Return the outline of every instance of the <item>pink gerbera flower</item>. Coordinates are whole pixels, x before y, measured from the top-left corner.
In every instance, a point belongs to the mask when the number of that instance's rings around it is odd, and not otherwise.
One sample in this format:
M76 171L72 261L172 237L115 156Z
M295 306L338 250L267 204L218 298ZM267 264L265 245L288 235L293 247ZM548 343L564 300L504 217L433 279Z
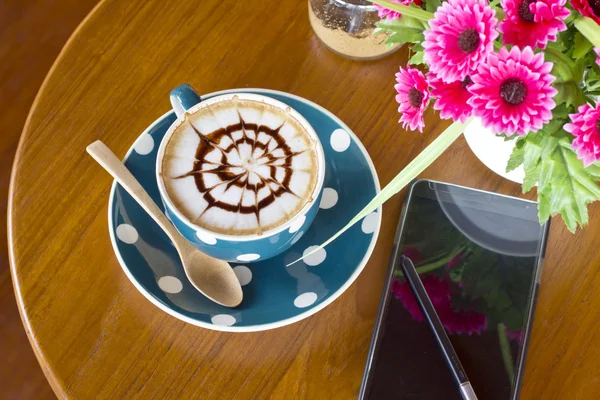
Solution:
M600 102L594 109L588 104L580 106L577 113L569 115L572 122L564 125L564 129L575 136L572 145L573 149L577 152L579 159L583 160L584 166L588 166L594 162L600 159Z
M596 59L596 63L600 66L600 48L594 48L594 50L598 56L597 61Z
M470 335L474 333L479 334L487 328L487 319L485 315L471 310L463 310L457 311L452 308L452 298L449 286L447 281L443 280L434 275L422 276L422 281L438 315L443 325L449 332L458 334L465 333ZM406 281L401 281L395 280L392 285L392 291L395 297L399 299L407 310L416 321L422 322L424 318L422 313L409 285Z
M458 81L462 81L476 69L478 64L485 62L488 56L493 50L493 42L499 35L496 29L498 21L495 17L495 11L489 6L485 0L450 0L441 5L434 14L434 18L429 21L430 28L424 32L424 60L430 71L442 80L449 83Z
M583 15L592 19L597 23L600 24L600 0L571 0L571 4L575 10L579 11Z
M394 19L399 18L402 16L399 12L389 9L377 4L374 4L378 10L378 14L381 19ZM390 0L390 2L396 3L409 6L409 4L413 3L418 6L422 6L422 0Z
M402 115L399 121L403 123L403 127L405 130L408 126L412 130L418 129L422 133L424 125L423 114L429 99L429 94L428 85L422 72L414 68L408 67L404 69L400 66L400 72L396 74L396 79L398 83L394 86L397 92L396 100L399 104L398 110Z
M472 82L468 75L463 81L456 81L449 83L445 82L431 74L428 75L431 91L431 96L436 98L433 109L440 111L440 117L444 119L451 119L463 123L472 115L472 107L466 103L472 95L467 88Z
M504 47L498 52L490 55L487 63L480 65L476 74L472 75L473 84L468 89L474 95L467 101L474 108L474 115L482 119L484 126L489 127L496 133L504 133L509 136L515 134L522 135L539 130L552 119L552 110L556 105L553 99L557 92L551 85L556 78L550 73L554 64L544 61L544 53L534 54L531 48L527 47L522 51L516 46L509 51Z
M506 13L506 17L501 23L499 28L503 35L503 42L506 44L513 44L522 47L528 46L535 47L536 45L540 48L544 49L548 41L557 41L557 34L567 29L564 20L571 14L565 5L567 0L501 0L501 3Z

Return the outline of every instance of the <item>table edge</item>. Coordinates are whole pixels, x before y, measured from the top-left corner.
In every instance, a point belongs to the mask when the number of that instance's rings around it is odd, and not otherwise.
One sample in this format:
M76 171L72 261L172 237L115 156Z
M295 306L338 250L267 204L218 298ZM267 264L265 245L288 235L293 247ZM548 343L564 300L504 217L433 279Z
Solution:
M95 15L100 8L104 6L106 0L100 0L93 8L83 19L77 26L67 40L57 56L45 77L36 95L28 113L19 141L12 165L8 195L7 218L7 243L9 263L9 267L16 303L22 323L31 347L42 370L55 395L60 399L67 399L68 397L61 383L54 374L47 361L42 350L39 346L30 325L25 305L19 289L19 284L13 244L13 215L15 184L18 169L20 165L20 159L23 152L24 142L30 127L32 116L35 112L42 96L44 95L48 83L53 76L58 65L70 48L73 41L83 28Z

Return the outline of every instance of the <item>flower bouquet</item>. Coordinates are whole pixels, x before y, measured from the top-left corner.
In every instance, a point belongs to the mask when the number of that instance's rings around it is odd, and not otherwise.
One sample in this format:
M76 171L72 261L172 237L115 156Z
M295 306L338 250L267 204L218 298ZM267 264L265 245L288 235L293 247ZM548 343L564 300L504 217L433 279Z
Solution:
M326 245L402 189L447 149L463 132L467 124L474 118L479 118L484 126L508 140L515 140L515 146L507 166L507 172L523 165L525 174L522 190L527 192L537 185L540 223L546 221L550 216L561 215L568 229L573 232L588 221L587 204L600 200L600 101L600 0L541 0L441 0L371 0L379 9L378 31L390 32L388 44L407 43L411 45L411 55L406 68L401 67L396 75L396 99L399 104L400 122L405 129L422 131L424 126L423 111L430 106L439 111L439 117L455 121L414 159L354 218L338 233L321 246Z

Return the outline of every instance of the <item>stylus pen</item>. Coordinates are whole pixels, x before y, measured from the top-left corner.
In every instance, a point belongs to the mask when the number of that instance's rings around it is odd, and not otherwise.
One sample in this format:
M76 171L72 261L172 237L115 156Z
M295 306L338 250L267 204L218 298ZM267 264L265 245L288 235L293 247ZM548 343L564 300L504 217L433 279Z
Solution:
M473 389L443 326L423 285L412 261L407 256L401 255L401 265L404 275L408 282L424 316L442 351L453 376L459 387L463 399L468 400L476 400L477 398Z

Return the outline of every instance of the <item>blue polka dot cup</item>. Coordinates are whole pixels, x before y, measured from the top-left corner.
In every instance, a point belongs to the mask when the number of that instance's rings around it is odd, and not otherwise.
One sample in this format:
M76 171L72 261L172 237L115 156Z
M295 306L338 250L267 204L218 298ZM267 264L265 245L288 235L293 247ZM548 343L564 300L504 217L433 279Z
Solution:
M284 252L292 246L308 228L313 221L319 209L325 173L325 161L323 148L316 132L306 119L299 113L286 104L267 96L248 93L231 93L204 100L188 85L182 85L172 90L170 100L178 119L168 128L159 148L156 161L156 175L159 191L167 216L182 235L191 243L205 254L230 262L255 262L271 258ZM169 194L165 180L168 175L163 162L167 147L172 136L187 118L202 110L219 108L219 104L230 102L234 99L242 101L246 100L263 103L289 116L307 133L311 141L311 149L314 149L316 167L311 175L312 191L308 192L304 202L295 213L279 223L259 233L245 234L234 234L204 227L193 222L180 208ZM236 212L235 206L215 200L211 189L202 194L202 201L207 201L206 211L216 206L221 208L213 219L218 221L221 216ZM248 140L245 129L243 138L232 135L226 138L228 147L238 149ZM270 180L275 187L281 187L284 194L296 195L289 188L289 184L281 184L274 168ZM255 191L254 209L258 211L262 220L269 220L268 209L264 212L260 210L259 193ZM200 150L192 149L196 160L209 164L216 161L208 160L209 154L199 154ZM249 134L253 140L252 149L259 145L259 130ZM209 140L211 146L222 152L225 160L224 145L216 144ZM218 181L225 191L229 190L228 181ZM198 182L197 178L190 175L199 171L191 171L184 176ZM209 137L214 138L214 134L226 127L216 127ZM263 144L265 153L277 151ZM201 141L207 138L194 127ZM242 207L244 192L242 192L237 211ZM271 190L275 202L279 199L276 191ZM240 163L253 163L252 159L242 159ZM250 178L246 177L246 186L251 185ZM240 118L239 123L243 125L244 121L238 111ZM277 130L273 130L269 135L277 135ZM197 183L199 192L203 183ZM268 185L269 181L260 181ZM278 135L277 140L282 140Z

